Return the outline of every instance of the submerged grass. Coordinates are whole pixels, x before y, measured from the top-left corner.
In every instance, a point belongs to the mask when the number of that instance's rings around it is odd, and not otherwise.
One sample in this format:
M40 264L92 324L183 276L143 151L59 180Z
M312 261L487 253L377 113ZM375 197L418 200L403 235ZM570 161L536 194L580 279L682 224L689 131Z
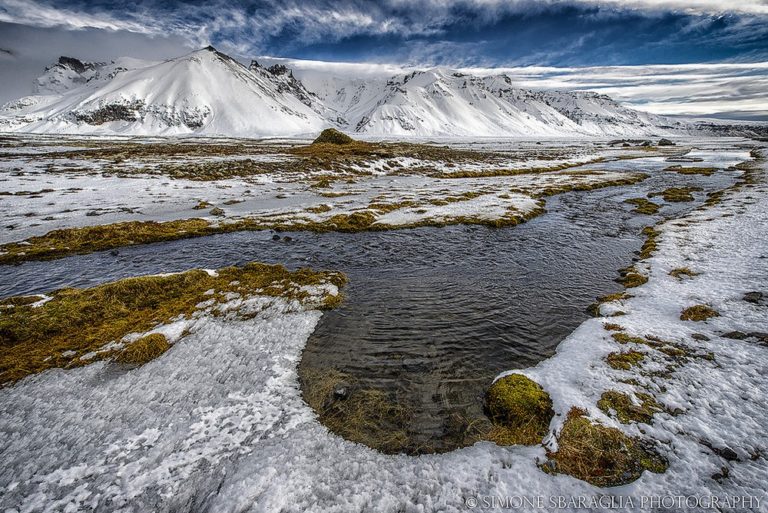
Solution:
M541 468L550 473L564 473L601 487L617 486L634 481L646 470L657 473L663 473L668 467L667 462L641 440L627 436L620 430L593 423L587 418L584 410L572 407L559 434L557 452L548 454L552 466L545 465Z
M243 296L258 294L302 301L309 298L309 293L298 287L329 283L341 287L346 281L344 274L303 269L292 272L281 266L251 263L241 267L228 267L220 270L215 277L199 269L178 274L129 278L86 289L67 288L51 292L51 299L38 307L23 304L0 311L0 384L7 384L44 370L59 367L69 368L85 365L97 359L119 357L133 363L146 361L152 355L162 354L164 346L157 336L152 335L128 345L123 356L104 346L112 342L119 342L130 333L144 333L173 320L190 316L200 309L199 304L211 299L223 304L225 293L237 293ZM335 301L314 306L334 306Z

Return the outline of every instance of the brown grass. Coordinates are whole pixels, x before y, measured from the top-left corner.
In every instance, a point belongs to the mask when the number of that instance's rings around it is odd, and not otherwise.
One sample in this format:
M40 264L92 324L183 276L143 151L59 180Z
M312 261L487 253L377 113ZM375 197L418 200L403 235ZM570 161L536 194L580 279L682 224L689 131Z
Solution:
M554 467L543 466L544 470L555 473L565 473L599 487L618 486L634 481L646 470L658 473L664 472L668 465L664 459L646 446L642 441L628 436L619 430L590 422L585 416L587 412L573 407L569 413L558 438L558 452L548 454Z
M288 298L302 301L308 299L308 294L297 289L302 285L317 285L328 282L342 287L347 280L341 273L317 272L306 269L291 272L281 266L252 263L241 267L222 268L214 278L204 271L196 270L171 275L130 278L86 289L62 289L51 293L51 300L38 307L22 305L0 311L0 385L13 382L32 374L56 367L70 368L85 365L96 359L116 356L109 351L99 352L94 359L80 359L83 355L101 350L108 343L119 340L131 333L144 333L181 316L188 317L198 310L198 304L208 299L224 302L224 294L234 292L244 295L262 295ZM136 352L148 352L150 343L157 347L158 339L153 338L136 347ZM335 306L337 299L313 307ZM217 293L212 296L204 294L212 288Z
M684 309L681 313L680 319L686 321L697 321L695 322L705 321L711 318L718 317L721 315L715 310L707 305L695 305Z
M141 365L150 361L160 356L170 349L170 344L164 335L155 333L143 337L129 344L122 350L117 352L114 360L120 363L131 365Z

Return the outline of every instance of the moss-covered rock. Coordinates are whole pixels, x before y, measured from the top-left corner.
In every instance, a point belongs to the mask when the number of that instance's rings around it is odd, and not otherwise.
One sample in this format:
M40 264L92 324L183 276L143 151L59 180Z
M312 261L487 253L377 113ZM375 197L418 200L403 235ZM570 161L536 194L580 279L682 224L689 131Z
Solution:
M536 382L524 376L517 374L512 374L497 380L488 390L486 396L486 410L489 417L498 429L493 430L488 438L502 445L509 445L518 444L531 445L540 443L549 431L549 424L554 415L551 397Z
M329 128L322 131L320 135L314 140L312 144L328 144L343 145L355 142L351 137L333 128Z

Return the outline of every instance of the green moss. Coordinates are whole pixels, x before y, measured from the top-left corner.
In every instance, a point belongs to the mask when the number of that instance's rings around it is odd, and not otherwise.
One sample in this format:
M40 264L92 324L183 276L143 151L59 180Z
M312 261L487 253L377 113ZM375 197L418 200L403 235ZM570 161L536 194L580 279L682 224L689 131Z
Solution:
M160 356L170 349L170 345L164 335L155 333L143 337L127 345L128 346L116 353L114 360L120 363L132 365L141 365L150 361Z
M640 404L635 404L629 395L614 390L610 390L603 393L598 403L598 407L607 415L614 414L620 422L626 424L633 422L650 424L654 414L663 410L654 397L649 394L639 392L635 394Z
M172 275L130 278L86 289L63 289L50 293L51 299L37 308L28 304L0 311L0 384L13 382L32 374L56 367L76 367L90 363L96 359L113 357L112 352L101 349L108 343L121 340L130 333L145 333L180 316L189 317L199 309L198 305L210 299L224 303L224 294L231 292L243 295L265 295L305 301L310 297L298 287L305 285L318 285L329 282L341 288L347 280L342 274L301 269L292 273L281 266L253 263L240 267L229 267L219 270L217 277L197 269ZM136 346L137 353L150 351L144 344L158 346L156 337ZM80 359L84 354L98 352L93 359ZM205 294L212 289L219 295ZM338 304L335 298L327 306ZM326 306L322 303L313 307Z
M613 368L619 370L629 370L634 366L638 365L645 357L645 354L637 351L632 350L627 352L618 352L610 353L606 358L607 363Z
M705 321L710 318L719 317L720 314L712 308L706 305L695 305L685 309L681 312L680 319L686 321Z
M627 203L635 205L633 212L645 215L652 215L657 214L661 206L645 198L637 197L639 198L631 198L624 201Z
M527 377L517 374L512 374L497 380L489 389L486 394L486 410L490 419L498 428L489 434L489 439L503 445L523 444L528 445L539 444L549 431L549 424L554 415L552 408L552 402L548 394L536 383Z
M583 410L573 408L569 413L558 438L558 452L549 454L552 466L543 466L544 470L554 473L564 473L601 487L617 486L629 483L639 478L644 470L659 473L666 471L668 465L665 459L649 448L643 441L628 436L618 429L592 423L586 418Z

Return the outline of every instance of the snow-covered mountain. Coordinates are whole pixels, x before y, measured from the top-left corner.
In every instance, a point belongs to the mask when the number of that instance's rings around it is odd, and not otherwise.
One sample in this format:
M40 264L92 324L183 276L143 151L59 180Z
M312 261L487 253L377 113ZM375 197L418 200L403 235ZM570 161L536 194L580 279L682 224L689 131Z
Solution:
M351 78L317 72L299 80L284 65L263 66L254 61L247 67L211 47L162 63L123 59L110 63L91 63L63 57L34 82L34 95L6 104L0 111L0 129L52 133L123 133L149 135L197 134L261 137L311 134L329 126L373 136L566 136L570 135L617 136L663 134L684 127L679 123L625 107L606 96L588 92L533 91L514 87L513 79L505 75L473 76L442 68L416 71L387 78Z
M153 64L135 66L131 69L118 69L119 64L79 66L75 68L66 60L51 68L37 81L38 89L47 94L26 97L5 105L1 112L8 128L23 131L54 133L122 133L156 135L188 134L192 133L249 136L265 136L313 133L327 126L328 108L312 99L310 93L299 84L291 84L291 78L253 65L249 68L209 46L179 58Z

